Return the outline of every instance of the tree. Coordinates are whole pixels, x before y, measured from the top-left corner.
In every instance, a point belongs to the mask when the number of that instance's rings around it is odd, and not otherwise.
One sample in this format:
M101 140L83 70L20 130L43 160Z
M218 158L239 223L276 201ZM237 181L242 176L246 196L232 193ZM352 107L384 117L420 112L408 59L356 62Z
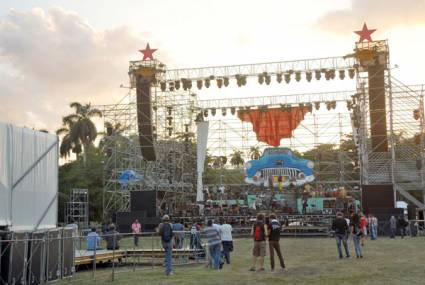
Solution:
M58 135L65 134L60 147L60 153L62 157L67 157L72 150L78 156L82 151L84 163L85 163L87 159L86 154L89 147L93 143L97 136L97 129L91 119L94 117L101 117L102 115L101 111L95 108L92 108L90 103L83 105L77 102L72 102L70 107L75 109L75 113L63 117L63 127L56 131Z
M231 155L231 159L230 161L231 165L238 167L243 165L244 163L244 159L242 157L242 151L238 150L235 149Z
M213 158L212 167L216 169L223 167L227 162L227 157L225 156L216 156Z
M250 158L253 160L258 160L261 156L261 152L258 146L251 146L250 149Z

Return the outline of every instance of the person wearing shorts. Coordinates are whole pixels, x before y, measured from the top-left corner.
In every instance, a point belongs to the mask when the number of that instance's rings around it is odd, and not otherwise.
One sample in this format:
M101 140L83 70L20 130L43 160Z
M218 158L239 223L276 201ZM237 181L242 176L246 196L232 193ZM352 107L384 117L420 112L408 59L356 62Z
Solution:
M264 259L266 255L266 238L268 235L268 231L267 226L264 222L264 214L257 214L257 220L252 229L251 234L254 240L254 244L252 254L252 265L249 271L256 271L256 265L258 260L259 267L258 271L264 271Z

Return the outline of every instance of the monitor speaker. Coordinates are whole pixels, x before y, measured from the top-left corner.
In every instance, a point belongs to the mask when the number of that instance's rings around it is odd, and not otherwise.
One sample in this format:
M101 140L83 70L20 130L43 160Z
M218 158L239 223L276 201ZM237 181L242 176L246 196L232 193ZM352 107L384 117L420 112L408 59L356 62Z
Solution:
M46 231L36 231L31 234L30 253L29 259L28 274L28 283L32 285L43 284L45 280L46 272L46 247L45 245Z
M138 212L145 211L147 217L156 217L156 203L157 205L156 196L157 195L156 191L131 191L130 194L130 206L131 212Z
M61 260L62 262L61 254L62 256L61 247L61 229L56 229L48 230L47 234L46 247L47 247L46 251L47 257L46 264L46 279L48 282L57 280L61 278Z

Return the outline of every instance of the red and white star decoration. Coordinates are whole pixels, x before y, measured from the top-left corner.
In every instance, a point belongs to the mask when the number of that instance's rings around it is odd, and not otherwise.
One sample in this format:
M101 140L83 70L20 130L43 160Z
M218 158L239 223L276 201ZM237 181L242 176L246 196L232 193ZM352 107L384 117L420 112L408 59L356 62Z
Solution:
M153 57L153 53L158 49L151 49L149 45L149 43L147 43L146 48L142 50L138 50L142 53L143 53L143 60L147 60L148 59L152 60L154 59Z
M365 40L372 42L371 34L377 30L375 29L368 29L366 23L364 23L362 30L358 31L356 31L354 32L360 36L359 43L364 41Z

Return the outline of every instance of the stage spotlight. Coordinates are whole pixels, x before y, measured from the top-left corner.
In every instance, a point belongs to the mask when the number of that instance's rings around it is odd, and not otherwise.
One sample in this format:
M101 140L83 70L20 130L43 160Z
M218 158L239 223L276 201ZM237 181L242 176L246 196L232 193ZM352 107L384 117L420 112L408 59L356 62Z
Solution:
M203 81L201 80L197 80L197 88L200 90L201 89L203 85Z
M332 109L336 109L336 101L331 101L331 105Z
M264 82L264 78L263 74L259 74L258 77L258 82L259 84L263 84Z
M229 78L228 77L224 77L223 79L223 83L225 87L228 87L229 83Z
M222 116L226 116L227 112L227 109L226 108L222 108Z
M267 74L263 77L265 77L265 82L268 86L271 82L271 76Z
M326 107L328 111L331 110L332 106L331 107L331 102L326 102L325 105L326 103Z
M211 115L214 116L216 115L216 110L217 109L213 108L211 110Z
M174 82L169 82L169 91L174 91L175 87L174 86Z
M332 70L329 70L331 80L332 79L334 79L336 74L335 71L335 69L330 69Z
M247 83L247 76L245 75L244 74L241 78L242 87L243 85L244 87Z
M355 70L356 69L352 68L348 70L348 72L350 79L353 79L355 75Z
M187 88L190 89L192 88L192 81L188 79L187 82Z
M345 70L339 70L339 77L342 81L345 77Z
M419 120L420 116L420 110L419 109L415 109L413 112L413 116L415 120Z
M330 72L331 71L327 70L325 72L325 78L326 80L330 80L331 76Z
M203 111L203 115L204 117L208 117L208 110L206 109L204 110Z
M175 89L178 90L179 90L181 85L179 80L177 80L173 83L175 84Z
M301 79L301 72L300 71L296 71L295 74L295 79L298 83Z
M204 84L206 88L209 88L210 86L210 80L208 77L206 80L205 78L205 83Z
M185 91L189 89L188 88L187 80L183 78L181 80L182 86Z
M315 78L316 80L320 80L321 78L321 71L319 70L315 70Z
M289 83L291 79L290 74L291 73L285 73L284 75L284 79L286 83Z
M312 72L311 71L307 71L306 74L306 79L309 83L312 79Z
M414 139L414 141L416 145L420 145L421 143L421 135L419 134L415 134Z
M161 83L160 81L160 88L163 93L166 89L166 82L162 81Z
M281 83L283 79L282 73L278 73L276 76L276 81L279 83Z
M218 88L222 88L223 84L223 79L221 78L217 78L216 83L217 81L217 86Z
M314 102L315 109L318 110L320 109L320 104L322 103L318 102Z
M236 112L236 108L235 107L231 107L231 113L233 116Z
M348 101L347 99L346 104L348 111L351 111L352 109L352 103L349 99Z

